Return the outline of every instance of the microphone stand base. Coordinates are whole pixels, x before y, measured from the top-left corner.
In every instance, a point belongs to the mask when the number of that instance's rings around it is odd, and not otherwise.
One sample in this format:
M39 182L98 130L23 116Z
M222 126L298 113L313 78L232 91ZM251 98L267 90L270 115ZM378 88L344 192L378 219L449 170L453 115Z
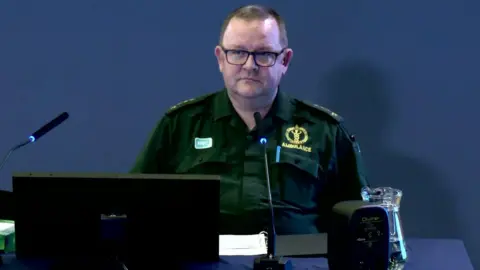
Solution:
M261 257L256 257L254 261L254 265L253 269L256 270L292 270L293 268L291 261L282 257L275 257L271 258L267 256L263 256Z

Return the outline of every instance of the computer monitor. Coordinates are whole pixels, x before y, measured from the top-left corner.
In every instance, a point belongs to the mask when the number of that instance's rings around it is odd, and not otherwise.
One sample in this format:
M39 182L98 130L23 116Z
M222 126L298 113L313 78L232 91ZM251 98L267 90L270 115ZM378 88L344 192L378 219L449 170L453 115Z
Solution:
M117 256L120 254L111 254L112 250L106 250L105 234L123 227L125 231L125 239L110 246L115 246L122 257L127 256L126 260L147 262L152 260L189 261L215 261L219 259L219 207L220 177L213 175L175 175L129 174L49 173L15 173L13 177L13 193L15 208L16 253L17 259L93 258L109 255Z

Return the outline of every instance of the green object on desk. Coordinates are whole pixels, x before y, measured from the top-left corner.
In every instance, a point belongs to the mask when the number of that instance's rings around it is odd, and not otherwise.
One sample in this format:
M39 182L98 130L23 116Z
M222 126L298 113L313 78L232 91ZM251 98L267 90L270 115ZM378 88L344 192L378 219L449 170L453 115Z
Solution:
M14 221L8 220L0 220L0 252L3 253L14 252L15 250L15 232Z

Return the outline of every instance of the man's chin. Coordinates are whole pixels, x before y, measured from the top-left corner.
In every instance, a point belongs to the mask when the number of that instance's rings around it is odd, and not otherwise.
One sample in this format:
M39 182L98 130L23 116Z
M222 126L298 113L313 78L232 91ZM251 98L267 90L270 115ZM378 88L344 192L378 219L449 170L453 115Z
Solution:
M261 96L263 91L262 90L261 88L241 88L237 89L236 94L245 98L255 98Z
M236 91L235 91L237 94L246 98L252 98L257 97L262 95L264 91L262 85L261 85L258 83L250 83L246 84L241 84L236 87Z

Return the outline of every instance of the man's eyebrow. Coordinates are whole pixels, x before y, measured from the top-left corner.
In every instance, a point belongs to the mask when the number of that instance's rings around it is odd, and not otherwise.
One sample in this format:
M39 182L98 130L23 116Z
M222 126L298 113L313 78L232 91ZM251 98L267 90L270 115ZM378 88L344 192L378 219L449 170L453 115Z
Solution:
M232 45L228 46L225 46L229 48L227 49L242 50L248 50L244 47L239 45Z

